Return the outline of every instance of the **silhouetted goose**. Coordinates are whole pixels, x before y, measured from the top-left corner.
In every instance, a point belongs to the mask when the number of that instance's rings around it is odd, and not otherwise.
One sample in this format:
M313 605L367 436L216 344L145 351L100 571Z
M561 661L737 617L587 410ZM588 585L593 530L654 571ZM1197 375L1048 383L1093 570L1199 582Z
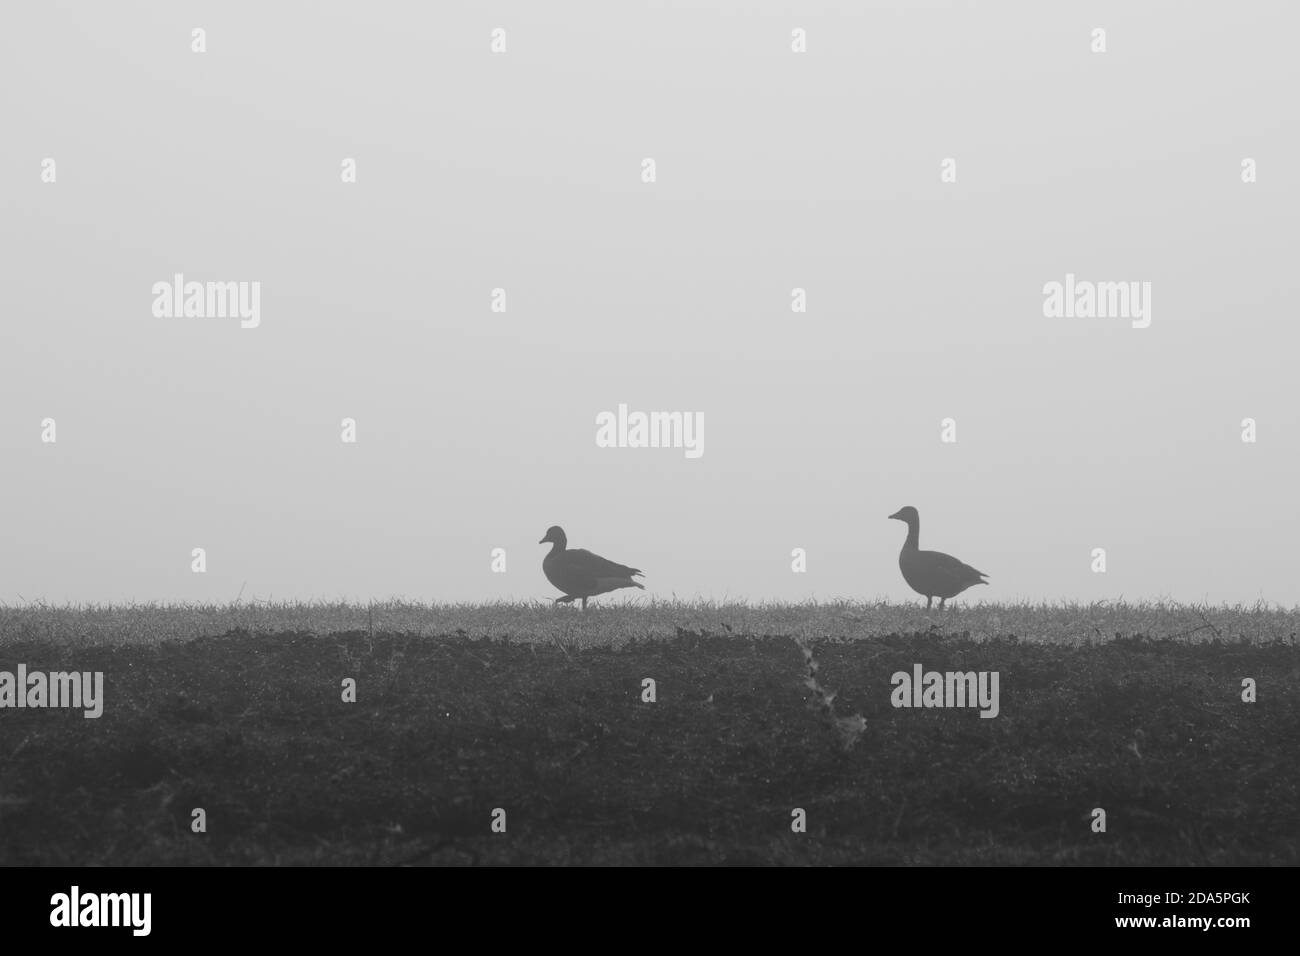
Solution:
M644 575L640 570L615 563L584 549L567 549L567 537L560 526L551 526L539 543L553 542L553 547L543 560L543 571L549 582L564 593L555 603L570 603L580 597L584 611L589 597L626 587L645 588L633 579L634 575Z
M933 551L919 550L919 514L916 508L907 506L888 517L907 523L908 534L899 557L899 566L905 580L911 588L927 598L927 610L931 607L933 597L940 596L940 608L944 608L944 602L972 586L989 583L984 580L987 575L947 554Z

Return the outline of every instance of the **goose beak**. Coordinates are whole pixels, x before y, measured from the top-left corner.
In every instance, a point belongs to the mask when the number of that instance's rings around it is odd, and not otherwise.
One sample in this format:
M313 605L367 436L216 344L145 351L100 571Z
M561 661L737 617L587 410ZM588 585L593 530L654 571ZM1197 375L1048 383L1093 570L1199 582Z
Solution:
M902 512L897 512L887 517L890 519L897 519L901 520L900 516Z
M539 544L548 542L548 538L544 537L544 538L539 540Z

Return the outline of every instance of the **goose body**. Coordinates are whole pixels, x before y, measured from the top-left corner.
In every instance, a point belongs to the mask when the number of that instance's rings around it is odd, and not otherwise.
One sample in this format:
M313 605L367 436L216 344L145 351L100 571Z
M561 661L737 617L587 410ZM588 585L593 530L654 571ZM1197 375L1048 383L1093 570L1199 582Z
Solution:
M552 548L543 561L543 572L549 582L564 594L555 603L569 603L580 598L585 611L588 597L627 587L645 589L643 585L633 580L633 576L643 576L643 572L638 569L618 564L584 549L568 549L566 533L558 526L551 526L539 543L552 543Z
M927 609L931 607L933 598L940 597L940 608L944 608L944 602L974 585L987 584L986 574L945 553L919 550L919 512L908 505L889 517L907 523L908 534L899 557L899 566L905 581L916 592L927 597Z

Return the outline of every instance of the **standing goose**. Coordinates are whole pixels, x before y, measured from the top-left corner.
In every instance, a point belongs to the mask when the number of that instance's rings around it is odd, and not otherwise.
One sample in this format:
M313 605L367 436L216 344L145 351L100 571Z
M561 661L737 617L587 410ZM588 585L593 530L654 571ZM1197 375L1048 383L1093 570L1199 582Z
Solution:
M947 554L934 551L919 550L919 513L915 507L906 506L888 517L907 523L908 534L899 556L899 566L905 580L912 589L927 598L927 609L931 608L933 596L940 597L940 610L944 607L944 602L972 586L989 583L984 580L987 575Z
M584 611L589 597L626 587L645 588L632 579L634 575L644 575L640 570L615 563L584 549L567 549L567 536L560 526L551 526L538 544L552 542L553 547L543 560L543 571L549 582L564 593L555 603L570 603L580 597Z

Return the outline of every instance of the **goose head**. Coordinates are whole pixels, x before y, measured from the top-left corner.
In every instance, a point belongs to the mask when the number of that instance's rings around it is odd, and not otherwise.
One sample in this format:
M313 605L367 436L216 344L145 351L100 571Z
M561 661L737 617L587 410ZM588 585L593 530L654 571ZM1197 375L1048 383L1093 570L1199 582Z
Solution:
M560 526L551 526L546 532L544 537L538 542L539 544L550 543L556 544L563 550L567 545L567 539L565 533Z
M911 506L906 506L888 517L892 519L903 521L909 525L919 524L919 514L916 508Z

